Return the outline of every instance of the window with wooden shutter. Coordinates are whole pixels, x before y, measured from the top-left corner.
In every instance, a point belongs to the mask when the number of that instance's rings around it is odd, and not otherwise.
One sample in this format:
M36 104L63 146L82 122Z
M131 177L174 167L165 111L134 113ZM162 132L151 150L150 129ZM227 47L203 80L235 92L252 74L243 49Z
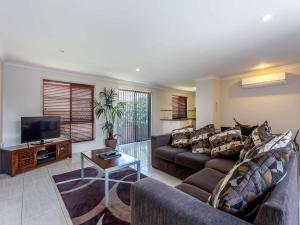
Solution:
M177 96L173 95L172 98L172 118L174 119L178 119L187 118L187 97L181 96Z
M94 86L90 85L79 84L55 81L47 80L43 80L43 112L44 116L61 116L61 134L71 138L73 142L77 142L88 141L93 140L94 136L94 116L93 112L94 90Z

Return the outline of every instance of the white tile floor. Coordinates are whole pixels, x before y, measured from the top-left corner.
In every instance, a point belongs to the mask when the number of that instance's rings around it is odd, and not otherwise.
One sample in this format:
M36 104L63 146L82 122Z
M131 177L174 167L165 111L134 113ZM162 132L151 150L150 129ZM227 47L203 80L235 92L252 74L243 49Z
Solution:
M80 153L75 153L72 158L68 159L43 167L12 177L2 174L0 176L0 225L63 225L72 224L68 213L52 179L52 175L59 174L78 169L80 168ZM169 185L174 186L180 183L180 180L158 170L151 168L150 161L150 142L148 141L120 146L120 151L138 158L141 160L141 165L142 173L161 181ZM89 166L87 162L85 166Z

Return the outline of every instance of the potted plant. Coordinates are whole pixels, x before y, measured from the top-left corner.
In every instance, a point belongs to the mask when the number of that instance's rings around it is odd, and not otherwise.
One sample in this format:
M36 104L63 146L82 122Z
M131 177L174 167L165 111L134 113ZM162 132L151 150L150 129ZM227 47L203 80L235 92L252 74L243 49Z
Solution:
M94 106L96 117L98 119L101 117L103 117L105 121L102 127L102 131L106 132L106 137L105 142L106 146L115 149L115 148L117 144L117 134L114 134L114 127L116 118L121 118L124 112L124 108L125 104L124 102L118 102L118 95L117 91L111 88L110 89L104 88L103 91L99 92L99 98L98 102L96 99Z

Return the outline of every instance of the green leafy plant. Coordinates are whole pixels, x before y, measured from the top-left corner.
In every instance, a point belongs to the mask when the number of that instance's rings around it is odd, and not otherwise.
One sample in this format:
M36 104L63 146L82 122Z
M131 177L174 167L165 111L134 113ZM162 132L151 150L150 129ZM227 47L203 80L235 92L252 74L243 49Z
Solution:
M116 118L120 118L124 115L124 110L125 102L118 102L118 95L117 91L111 88L110 89L104 88L103 91L99 92L99 98L98 102L97 99L94 104L94 108L96 116L97 120L98 119L102 116L103 117L105 121L102 127L102 129L107 135L107 140L111 140L116 138L117 134L114 134L114 126Z

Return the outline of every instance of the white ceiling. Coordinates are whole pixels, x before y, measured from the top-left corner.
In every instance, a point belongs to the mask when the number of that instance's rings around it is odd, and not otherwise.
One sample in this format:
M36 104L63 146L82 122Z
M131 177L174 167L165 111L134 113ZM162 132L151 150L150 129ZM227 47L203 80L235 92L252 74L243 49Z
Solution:
M108 76L119 79L147 83L154 85L163 85L181 89L188 89L194 86L194 81L199 78L213 75L224 76L251 70L256 65L263 62L273 65L282 65L300 61L300 0L294 0L145 0L28 0L24 1L12 0L0 0L0 47L2 41L4 59L20 61L68 70ZM266 14L273 14L273 19L267 23L262 23L262 17ZM142 69L139 73L135 71L136 66ZM66 51L61 54L60 49Z

